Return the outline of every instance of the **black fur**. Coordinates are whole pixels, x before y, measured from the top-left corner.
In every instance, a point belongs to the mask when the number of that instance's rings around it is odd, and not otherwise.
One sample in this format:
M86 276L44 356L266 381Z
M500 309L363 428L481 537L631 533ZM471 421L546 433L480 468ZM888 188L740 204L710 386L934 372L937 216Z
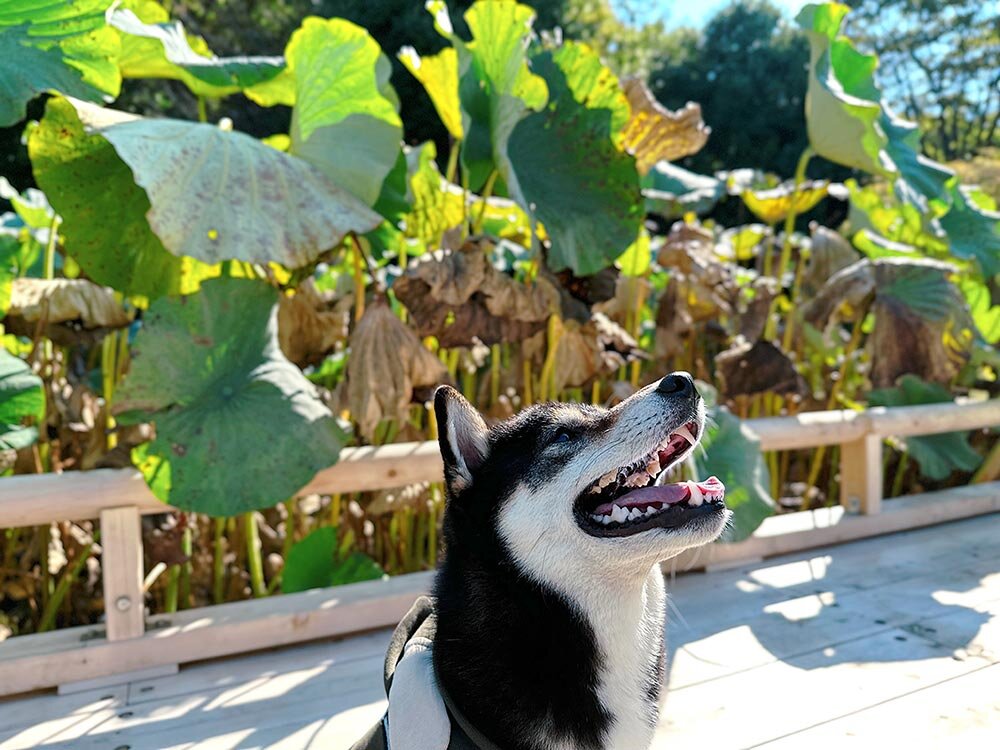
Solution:
M508 750L544 750L547 740L563 739L582 750L599 747L612 719L599 702L597 690L602 659L591 626L568 600L521 575L501 542L497 528L499 509L518 481L540 486L559 465L558 452L573 450L573 442L591 431L607 429L610 416L605 410L583 407L578 420L566 419L565 413L541 404L490 430L488 457L473 472L473 482L456 494L451 485L443 525L445 552L435 585L438 627L433 654L438 679L462 712L490 740ZM444 436L446 399L440 390L435 399L440 434ZM455 458L444 438L441 445L450 486ZM552 443L561 430L569 433L569 441Z

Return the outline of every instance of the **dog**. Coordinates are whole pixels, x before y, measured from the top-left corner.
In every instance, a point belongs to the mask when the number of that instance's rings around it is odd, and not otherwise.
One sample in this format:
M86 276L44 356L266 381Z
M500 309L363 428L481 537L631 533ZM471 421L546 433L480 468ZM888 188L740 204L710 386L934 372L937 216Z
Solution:
M381 726L355 747L425 750L472 748L518 750L639 750L649 747L656 728L665 667L665 588L659 564L684 550L716 540L729 522L722 484L714 476L702 482L666 482L669 472L691 454L705 430L704 404L689 374L675 371L610 409L578 404L547 403L530 407L489 429L480 415L453 387L439 386L434 401L447 495L443 526L444 554L430 599L421 599L397 630L385 664L389 709Z

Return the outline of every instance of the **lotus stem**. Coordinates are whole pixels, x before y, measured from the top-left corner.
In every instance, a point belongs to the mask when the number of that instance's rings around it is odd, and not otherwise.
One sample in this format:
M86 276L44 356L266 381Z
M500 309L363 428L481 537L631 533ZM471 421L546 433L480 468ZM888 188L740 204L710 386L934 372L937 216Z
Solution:
M365 311L365 287L364 270L362 265L361 250L360 245L352 234L353 249L352 254L352 263L355 303L354 319L356 323L360 321Z
M479 235L482 231L482 225L489 197L491 197L496 180L499 175L498 171L494 168L491 172L484 186L481 196L482 202L476 218L473 223L472 229L473 235Z
M178 595L180 564L174 564L169 567L167 574L167 583L165 591L164 610L167 613L175 613L178 608Z
M499 400L500 382L501 356L501 348L499 343L491 346L491 366L490 389L491 405L495 407Z
M1000 474L1000 439L993 446L989 452L981 465L973 475L970 481L971 484L975 484L987 482L995 480Z
M266 596L266 591L261 554L261 545L255 512L251 511L243 514L244 524L244 532L246 544L248 570L250 575L252 593L255 598Z
M87 560L90 556L91 552L99 537L97 532L92 540L86 545L72 564L65 569L55 589L46 602L39 620L37 632L45 632L53 628L58 611L61 605ZM47 573L47 564L42 570ZM45 550L49 546L45 544Z
M903 451L898 462L888 498L898 497L901 493L902 486L909 463L909 454Z
M522 377L523 383L522 406L526 407L533 404L532 382L533 377L532 375L530 359L524 355L522 349Z
M293 497L288 499L283 503L286 512L285 523L285 534L282 545L282 558L287 561L289 552L295 540L296 520L297 505L296 498Z
M452 140L445 175L445 179L450 183L454 183L455 177L457 170L461 140Z
M190 596L192 565L191 558L193 553L192 530L190 523L184 529L181 540L181 550L183 555L187 558L185 562L180 564L179 585L179 609L185 609L190 606Z
M214 518L213 523L214 528L213 541L213 603L222 603L224 599L225 561L224 557L225 551L225 540L224 535L226 518Z

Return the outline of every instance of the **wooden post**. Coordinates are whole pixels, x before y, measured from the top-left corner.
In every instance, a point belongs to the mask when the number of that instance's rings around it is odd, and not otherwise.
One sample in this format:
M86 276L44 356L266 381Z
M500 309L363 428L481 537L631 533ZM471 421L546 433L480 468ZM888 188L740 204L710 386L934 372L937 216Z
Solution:
M883 479L882 462L882 439L879 435L869 434L858 439L841 444L840 459L841 504L847 512L871 515L878 514L881 509Z
M103 587L108 641L116 641L142 636L144 631L144 601L142 587L142 572L143 560L139 509L134 506L105 509L100 515Z

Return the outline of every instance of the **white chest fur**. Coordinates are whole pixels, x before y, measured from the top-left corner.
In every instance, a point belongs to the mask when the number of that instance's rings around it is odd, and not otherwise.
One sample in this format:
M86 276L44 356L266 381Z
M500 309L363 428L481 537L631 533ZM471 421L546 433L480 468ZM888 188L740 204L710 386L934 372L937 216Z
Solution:
M593 628L603 656L599 692L600 702L611 713L612 721L602 750L644 750L651 745L658 716L658 705L652 702L648 693L650 675L655 673L660 648L664 638L665 614L665 590L662 575L658 564L638 586L571 586L563 592L578 606Z

